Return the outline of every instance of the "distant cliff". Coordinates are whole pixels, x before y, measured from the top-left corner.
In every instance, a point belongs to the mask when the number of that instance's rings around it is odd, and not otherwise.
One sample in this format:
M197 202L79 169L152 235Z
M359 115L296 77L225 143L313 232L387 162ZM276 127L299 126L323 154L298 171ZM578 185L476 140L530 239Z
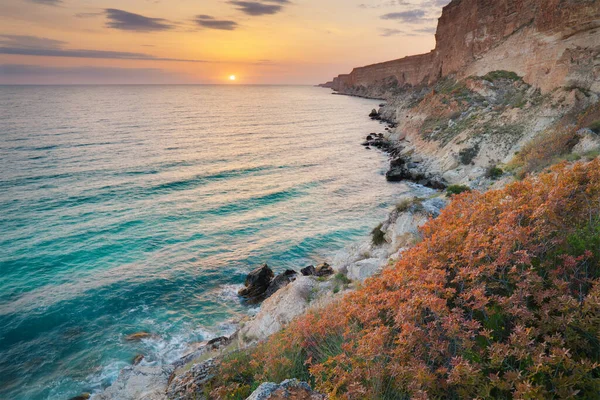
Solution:
M341 93L369 97L386 98L403 88L431 84L448 75L456 75L460 78L472 75L481 76L496 70L515 71L527 83L547 92L559 86L575 86L598 92L600 87L596 78L600 74L599 63L600 45L599 41L600 15L600 0L454 0L444 8L437 27L435 49L428 53L356 68L349 74L343 74L323 85Z

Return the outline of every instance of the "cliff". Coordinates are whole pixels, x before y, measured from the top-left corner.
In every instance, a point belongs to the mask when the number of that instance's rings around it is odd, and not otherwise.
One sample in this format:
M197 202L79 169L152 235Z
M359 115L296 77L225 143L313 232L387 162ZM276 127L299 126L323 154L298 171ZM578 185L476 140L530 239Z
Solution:
M387 98L393 96L400 89L433 83L449 75L464 77L472 75L481 76L496 70L513 71L524 78L525 82L548 92L559 86L576 86L597 92L600 88L597 78L600 74L598 58L600 47L597 30L600 26L600 2L596 0L454 0L445 7L439 20L436 35L436 48L429 53L356 68L349 74L338 75L328 86L341 93L370 97Z

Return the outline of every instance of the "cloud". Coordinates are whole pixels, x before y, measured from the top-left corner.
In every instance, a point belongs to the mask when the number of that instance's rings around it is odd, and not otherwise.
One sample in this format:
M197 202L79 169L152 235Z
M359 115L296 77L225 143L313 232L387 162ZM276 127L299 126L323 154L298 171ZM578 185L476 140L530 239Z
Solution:
M196 24L204 28L220 30L235 30L238 26L237 22L229 20L218 20L211 16L207 15L197 15L194 20Z
M62 3L62 0L28 0L31 2L39 4L47 5L56 6Z
M411 5L412 4L408 2L403 0L387 0L382 3L378 4L359 4L358 6L359 8L368 9L372 9L388 7Z
M381 33L380 36L384 37L388 37L397 35L404 34L404 31L396 29L383 28Z
M139 14L131 13L126 11L110 8L112 9L105 9L105 13L108 19L106 26L111 28L128 31L143 32L163 31L171 29L174 27L169 21L161 18L150 18Z
M382 15L380 18L386 20L398 20L403 22L410 23L421 22L427 13L423 10L415 9L407 11L399 12L395 12Z
M32 65L10 64L0 64L0 83L17 84L63 84L94 83L98 84L115 83L131 84L144 83L187 83L185 79L162 69L152 68L130 68L86 66L80 67L56 67Z
M157 57L149 54L133 52L127 52L81 49L65 49L66 42L52 39L31 36L11 35L0 35L0 54L51 57L83 58L96 59L144 60L157 61L198 62L209 62L204 60L194 60Z
M67 42L47 38L43 38L34 36L18 35L0 34L0 46L7 47L14 47L12 46L20 47L26 49L36 49L43 48L56 49L61 47Z
M279 12L283 9L283 4L288 4L291 2L288 0L263 0L263 2L253 1L247 1L231 0L227 3L234 5L239 10L248 15L254 16L269 15L275 14Z

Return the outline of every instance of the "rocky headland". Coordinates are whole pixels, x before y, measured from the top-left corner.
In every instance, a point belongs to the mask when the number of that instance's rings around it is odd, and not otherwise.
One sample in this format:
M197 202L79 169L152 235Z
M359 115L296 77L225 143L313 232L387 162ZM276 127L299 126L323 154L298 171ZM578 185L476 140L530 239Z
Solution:
M422 239L421 227L439 214L451 201L452 194L474 189L482 191L503 186L519 178L536 173L556 162L595 158L600 151L600 0L454 0L444 8L437 28L435 49L429 53L357 68L322 85L340 94L381 99L385 102L369 116L382 122L382 132L365 133L364 147L388 152L391 164L385 177L390 181L412 181L414 195L403 199L372 232L369 241L357 244L319 266L298 266L298 271L289 270L277 275L265 264L251 272L239 294L248 304L261 304L258 313L239 322L239 330L230 337L218 338L191 348L188 354L171 365L153 365L142 360L124 370L114 384L93 399L193 399L216 398L211 386L220 362L227 354L236 354L263 342L301 315L335 302L402 258L404 253ZM261 384L247 399L325 399L303 382L286 380Z

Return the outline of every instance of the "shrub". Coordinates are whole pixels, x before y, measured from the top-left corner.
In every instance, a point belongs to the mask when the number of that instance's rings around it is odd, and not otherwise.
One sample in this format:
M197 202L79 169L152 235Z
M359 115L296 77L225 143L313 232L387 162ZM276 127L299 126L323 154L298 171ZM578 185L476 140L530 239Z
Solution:
M451 185L447 187L446 192L448 196L452 196L471 191L471 190L468 186L464 185Z
M423 228L424 241L405 252L396 264L337 302L299 317L286 329L251 351L247 363L222 363L215 382L214 396L226 398L244 385L257 381L277 381L294 377L307 380L318 390L335 399L457 399L469 398L504 399L599 399L600 385L600 160L587 163L560 164L547 173L510 184L505 189L483 193L474 192L455 198L437 219L429 221Z
M461 149L459 152L459 156L460 162L464 165L468 165L472 163L472 162L478 154L480 149L478 144L474 146L474 147Z
M596 120L589 125L589 129L593 131L594 133L599 134L600 134L600 120Z
M576 132L577 128L574 126L558 126L544 132L525 145L509 164L511 168L515 170L517 177L522 178L531 173L539 171L562 160L564 156L570 153L579 140L579 137Z
M371 233L372 237L372 244L376 246L379 246L385 243L385 233L381 229L383 225L384 224L379 224L378 226L373 229Z
M490 179L497 179L503 175L504 171L500 168L494 165L490 166L486 170L485 176Z
M500 70L490 72L489 73L482 77L482 79L492 82L503 79L513 81L518 81L522 80L522 78L514 72L510 71Z
M400 213L405 212L412 208L416 210L420 210L424 209L422 204L423 200L422 198L414 197L416 198L404 199L396 205L396 211Z

